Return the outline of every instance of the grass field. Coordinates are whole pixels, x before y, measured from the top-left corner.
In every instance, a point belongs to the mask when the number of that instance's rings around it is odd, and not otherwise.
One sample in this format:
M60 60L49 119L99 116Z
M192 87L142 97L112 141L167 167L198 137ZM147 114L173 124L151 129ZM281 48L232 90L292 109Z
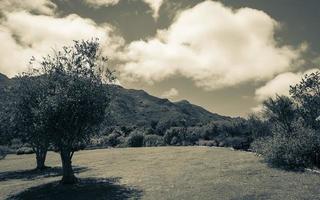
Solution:
M251 153L231 150L224 148L190 147L161 147L157 148L144 148L112 149L85 151L77 152L74 157L73 164L76 168L77 176L81 178L81 182L75 186L61 187L57 182L60 178L60 162L58 154L49 152L47 165L53 167L42 174L32 170L35 166L34 155L26 155L20 156L10 155L4 160L0 161L0 199L5 199L11 195L19 194L15 198L28 199L92 199L96 198L105 199L149 199L153 200L170 199L197 199L201 200L212 199L320 199L320 175L307 172L302 173L285 171L271 168L262 163L260 158Z

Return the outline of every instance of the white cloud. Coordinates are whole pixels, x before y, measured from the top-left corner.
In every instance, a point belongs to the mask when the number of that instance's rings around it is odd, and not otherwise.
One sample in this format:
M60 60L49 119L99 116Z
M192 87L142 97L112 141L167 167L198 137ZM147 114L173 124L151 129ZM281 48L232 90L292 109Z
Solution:
M292 68L293 62L299 59L300 53L306 47L295 49L292 47L279 45L274 38L274 34L279 25L275 20L262 11L248 8L242 8L234 11L217 2L210 1L206 1L190 9L184 11L179 14L173 24L167 30L159 30L156 36L145 41L133 41L127 48L123 56L124 65L122 66L123 76L129 79L141 79L151 83L162 80L175 75L181 75L194 81L197 86L210 90L231 86L250 81L256 81L267 80L282 72L286 71Z
M57 6L50 0L1 0L0 3L0 11L9 12L16 11L20 11L24 10L39 13L37 14L53 15L55 10Z
M95 8L97 8L103 6L107 7L109 6L113 6L119 3L121 1L119 0L84 0L87 4ZM152 16L156 19L157 19L159 15L159 11L162 4L163 4L163 0L141 0L144 2L150 7L153 12Z
M292 73L294 72L288 72L280 74L273 79L268 82L263 86L259 88L255 91L255 98L260 102L264 101L265 100L270 97L274 97L278 94L279 95L283 95L288 96L289 94L289 90L291 85L293 85L297 84L301 80L304 75L309 74L318 70L320 69L313 68L315 69L311 69L304 72Z
M61 18L56 18L52 16L37 15L33 15L27 12L14 12L10 13L7 13L5 18L0 25L0 39L1 43L0 56L0 72L9 76L13 76L27 69L27 64L32 55L38 58L52 52L52 48L58 49L65 45L71 45L73 40L89 39L99 37L105 54L111 58L116 55L114 53L117 48L123 44L122 38L114 36L112 27L107 24L99 26L91 20L82 18L79 16L74 14Z
M263 86L259 88L255 91L256 99L261 102L266 99L270 97L274 97L278 94L279 95L283 95L288 96L290 87L289 86L294 84L298 82L301 78L300 75L291 72L287 72L279 75L275 77L275 78L268 82Z
M250 109L253 113L259 113L263 111L264 109L263 105L261 104L257 105L257 106Z
M171 88L170 90L164 92L161 96L161 97L170 99L175 97L179 95L179 91L175 88Z
M89 5L95 7L105 6L106 7L115 5L119 3L121 1L119 0L83 0Z
M163 0L143 0L144 2L148 4L153 11L153 16L156 20L159 16L159 12L160 8L163 3Z
M3 73L9 76L12 76L19 72L23 72L26 68L26 64L33 54L33 51L30 49L24 49L22 46L18 45L12 36L10 30L9 30L2 26L0 26L0 39L1 43L0 54L0 73Z

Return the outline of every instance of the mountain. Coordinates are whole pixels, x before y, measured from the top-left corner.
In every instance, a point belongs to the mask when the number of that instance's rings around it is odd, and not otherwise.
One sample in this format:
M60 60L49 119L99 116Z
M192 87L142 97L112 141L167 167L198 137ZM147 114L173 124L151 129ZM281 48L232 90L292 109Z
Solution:
M130 126L143 127L155 125L159 126L162 124L170 126L193 126L200 123L205 123L210 121L223 120L227 120L232 118L212 113L199 106L192 104L185 100L177 102L172 102L167 99L164 99L153 96L142 90L126 89L117 85L109 85L111 102L107 112L108 114L104 123L109 126ZM14 83L14 79L10 79L4 75L0 73L0 93L4 94L4 87Z
M193 126L199 123L205 123L210 121L231 119L231 118L212 113L199 106L192 104L185 100L177 102L172 102L167 99L158 98L150 95L146 92L142 90L126 89L120 86L114 85L111 88L112 99L109 108L109 123L113 125L133 125L142 126L149 125L153 123L166 122L177 123L177 125Z

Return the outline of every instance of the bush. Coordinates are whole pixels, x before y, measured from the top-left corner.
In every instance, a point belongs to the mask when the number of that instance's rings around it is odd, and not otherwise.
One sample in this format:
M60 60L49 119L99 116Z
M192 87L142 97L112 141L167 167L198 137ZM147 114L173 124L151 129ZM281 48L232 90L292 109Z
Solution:
M144 139L144 146L149 147L162 146L164 145L164 141L162 137L157 135L146 135Z
M264 137L267 137L272 135L271 129L272 123L271 124L268 120L264 120L260 117L256 115L250 115L247 121L247 123L249 135L253 140Z
M76 151L85 150L87 146L86 144L87 143L82 142L78 143L78 144L73 146L72 149L74 151Z
M208 147L217 146L218 145L217 141L213 140L199 140L198 144L200 145L198 146L210 146Z
M202 128L198 127L190 127L186 129L186 135L185 133L184 138L183 145L195 145L199 140L201 138Z
M22 147L20 148L16 151L17 156L18 155L27 154L33 154L34 152L32 148L28 147Z
M16 138L12 139L10 143L11 143L11 146L9 146L13 149L18 149L22 147L23 146L23 142L19 139Z
M144 135L140 133L134 132L132 133L131 133L127 139L127 146L130 147L142 147L144 144Z
M184 145L186 136L186 130L188 129L181 127L175 127L168 129L165 133L165 134L163 138L165 143L165 144L170 145Z
M242 150L248 150L250 146L250 144L251 142L249 138L241 137L229 137L225 139L225 146L232 147L235 149Z
M119 143L118 144L116 147L121 147L125 145L126 145L126 138L123 136L119 136L117 139Z
M256 152L264 157L265 161L274 166L279 167L283 167L289 169L295 169L307 167L318 166L319 168L320 142L320 137L315 131L308 129L302 128L295 131L291 137L286 137L285 134L277 133L272 137L262 138L257 140L252 143L252 149Z
M120 144L120 140L119 137L122 136L117 133L112 133L106 137L104 143L104 144L108 146L115 147Z
M123 137L120 133L116 132L112 132L112 133L108 135L104 135L94 138L93 137L90 141L90 148L99 148L116 147L124 147L126 146L125 142L126 143L125 137Z
M10 151L10 149L8 147L4 146L0 146L0 160L4 159Z

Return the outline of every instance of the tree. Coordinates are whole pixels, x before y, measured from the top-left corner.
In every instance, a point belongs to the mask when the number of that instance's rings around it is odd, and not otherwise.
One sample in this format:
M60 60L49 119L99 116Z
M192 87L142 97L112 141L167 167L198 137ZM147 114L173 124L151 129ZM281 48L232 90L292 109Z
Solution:
M14 137L17 137L30 144L34 151L36 155L36 159L37 169L44 169L47 152L49 146L48 121L48 117L46 111L46 103L45 99L48 95L48 84L44 76L34 76L38 73L35 71L31 71L21 75L16 78L16 85L12 91L16 101L10 106L14 120L13 126L15 131Z
M284 96L278 96L277 94L276 98L270 98L263 102L264 110L264 116L272 123L279 126L281 128L288 134L292 133L294 128L294 126L293 128L294 122L297 118L296 110L294 102L288 97Z
M14 135L15 129L12 129L13 119L13 115L12 108L14 108L15 107L10 105L14 104L14 98L11 91L12 85L12 81L11 81L5 76L0 73L0 145L8 145L10 144L10 140L12 139Z
M104 70L107 59L101 56L99 50L99 44L98 40L89 40L87 41L74 41L74 45L69 47L65 46L62 51L55 52L53 56L49 55L40 62L39 71L46 83L46 87L47 93L43 99L44 115L47 122L46 127L47 133L52 143L59 151L62 163L63 172L62 183L71 184L77 181L72 168L72 159L75 150L80 143L87 142L96 131L100 123L103 121L106 108L109 102L107 87L104 83L114 80L113 72L109 70Z
M0 100L0 145L8 145L12 136L10 128L11 120L12 114L11 116L10 108L9 103L6 98L7 94L1 91Z
M299 112L303 119L306 124L307 125L312 128L318 130L320 129L320 124L317 120L317 119L320 115L320 71L318 71L313 73L305 75L299 83L295 85L290 87L290 94L294 100L298 103L299 108Z
M318 121L320 113L320 72L316 72L305 76L298 84L290 87L290 93L291 97L278 96L274 99L269 99L264 103L265 109L265 115L273 124L277 124L282 129L272 130L272 136L270 137L258 139L253 144L253 149L264 156L266 160L272 164L291 168L319 166L320 144L320 138L318 132L320 125Z
M251 116L250 114L246 122L248 127L250 136L252 140L255 140L259 138L270 136L272 135L269 121L265 120L263 120L260 116L252 114Z

